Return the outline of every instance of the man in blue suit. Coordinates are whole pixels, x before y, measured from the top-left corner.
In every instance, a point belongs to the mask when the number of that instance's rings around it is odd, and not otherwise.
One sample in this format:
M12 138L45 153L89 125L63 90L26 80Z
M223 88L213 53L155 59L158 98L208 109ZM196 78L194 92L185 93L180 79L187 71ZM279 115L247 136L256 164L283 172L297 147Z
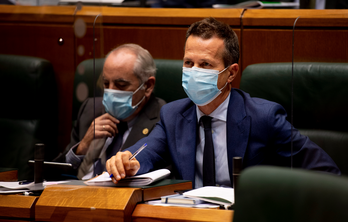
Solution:
M178 100L163 106L161 110L160 120L149 136L139 141L127 151L119 153L107 161L107 170L114 175L113 181L116 183L126 176L145 173L172 164L175 177L179 179L192 180L194 188L209 185L217 185L232 186L232 157L243 157L243 168L256 165L271 165L293 167L340 174L339 169L331 158L319 147L305 136L301 135L295 128L292 133L291 125L286 119L286 112L282 106L276 103L257 98L251 98L249 94L237 89L233 89L231 85L239 70L238 62L239 58L239 45L237 36L229 26L212 18L208 18L191 25L187 32L183 68L182 85L189 98ZM138 155L136 160L129 161L130 156L146 142L148 146ZM291 151L291 137L293 133L293 151Z

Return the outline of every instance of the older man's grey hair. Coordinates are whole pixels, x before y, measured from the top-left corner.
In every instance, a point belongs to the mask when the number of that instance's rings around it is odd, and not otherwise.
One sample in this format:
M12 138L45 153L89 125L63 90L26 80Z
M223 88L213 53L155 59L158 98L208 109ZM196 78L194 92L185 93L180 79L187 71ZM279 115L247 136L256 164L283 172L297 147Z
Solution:
M119 46L111 51L111 53L110 51L106 57L106 58L112 53L122 49L127 49L134 53L137 57L136 61L133 68L133 71L136 76L139 80L141 84L146 82L150 76L155 76L156 71L156 67L153 58L149 52L147 50L136 44L124 44L120 46Z

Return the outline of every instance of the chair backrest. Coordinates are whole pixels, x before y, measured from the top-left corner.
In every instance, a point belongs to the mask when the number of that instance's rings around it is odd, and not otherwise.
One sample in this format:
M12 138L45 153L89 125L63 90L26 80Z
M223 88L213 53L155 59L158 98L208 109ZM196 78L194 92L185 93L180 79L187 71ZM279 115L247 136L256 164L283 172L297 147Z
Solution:
M236 192L236 201L233 221L236 222L297 222L323 222L332 221L339 222L348 221L348 212L344 206L348 206L348 177L332 175L326 173L309 171L304 170L275 167L258 166L245 169L240 175Z
M348 132L347 128L348 120L348 86L348 63L294 63L293 90L293 121L294 125L302 134L306 135L313 141L323 148L334 160L344 174L348 174L348 165L346 162L348 154ZM240 89L244 90L254 97L262 98L276 102L282 105L286 110L288 114L288 119L290 122L291 104L291 93L292 67L291 63L265 63L263 64L254 64L247 67L243 72L240 85Z
M0 55L0 75L1 79L0 86L0 93L3 106L0 110L1 153L0 158L0 167L7 168L18 168L18 179L28 179L33 178L33 170L28 164L28 159L34 159L34 146L37 142L46 144L45 155L45 159L49 160L58 154L57 144L58 124L58 101L57 88L55 80L53 68L50 62L39 58L13 55Z
M154 59L157 68L156 75L156 82L155 86L154 93L157 97L161 98L168 102L187 97L181 85L182 69L182 60L174 60ZM72 116L73 122L77 117L78 111L81 105L86 98L94 96L94 88L95 90L95 96L103 96L103 91L101 87L94 85L102 72L104 61L104 59L95 59L95 75L94 77L93 64L93 59L89 59L84 61L79 64L76 70L75 75L74 85L73 102L73 112Z

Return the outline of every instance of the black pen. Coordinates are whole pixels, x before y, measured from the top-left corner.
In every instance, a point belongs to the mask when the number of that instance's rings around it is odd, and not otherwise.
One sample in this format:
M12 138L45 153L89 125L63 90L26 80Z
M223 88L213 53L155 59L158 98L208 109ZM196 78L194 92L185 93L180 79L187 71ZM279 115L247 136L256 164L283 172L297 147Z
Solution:
M133 153L133 155L128 159L130 160L134 159L147 145L147 143L146 143L142 145L138 150ZM113 176L113 174L111 174L110 177L111 179Z

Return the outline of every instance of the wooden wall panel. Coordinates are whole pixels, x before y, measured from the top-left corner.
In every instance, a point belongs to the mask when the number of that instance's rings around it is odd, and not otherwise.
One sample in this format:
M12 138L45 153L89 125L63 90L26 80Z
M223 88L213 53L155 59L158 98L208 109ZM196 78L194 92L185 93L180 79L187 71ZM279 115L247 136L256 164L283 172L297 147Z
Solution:
M347 45L348 31L344 30L311 30L297 29L295 31L294 62L348 62ZM278 62L292 62L292 30L280 29L244 29L243 36L243 46L242 51L243 69L249 65L255 63Z
M264 9L260 10L256 9L247 9L243 16L243 26L264 27L288 27L292 28L294 23L295 19L299 17L295 27L316 27L320 28L335 27L348 27L348 10L326 10L286 9Z

